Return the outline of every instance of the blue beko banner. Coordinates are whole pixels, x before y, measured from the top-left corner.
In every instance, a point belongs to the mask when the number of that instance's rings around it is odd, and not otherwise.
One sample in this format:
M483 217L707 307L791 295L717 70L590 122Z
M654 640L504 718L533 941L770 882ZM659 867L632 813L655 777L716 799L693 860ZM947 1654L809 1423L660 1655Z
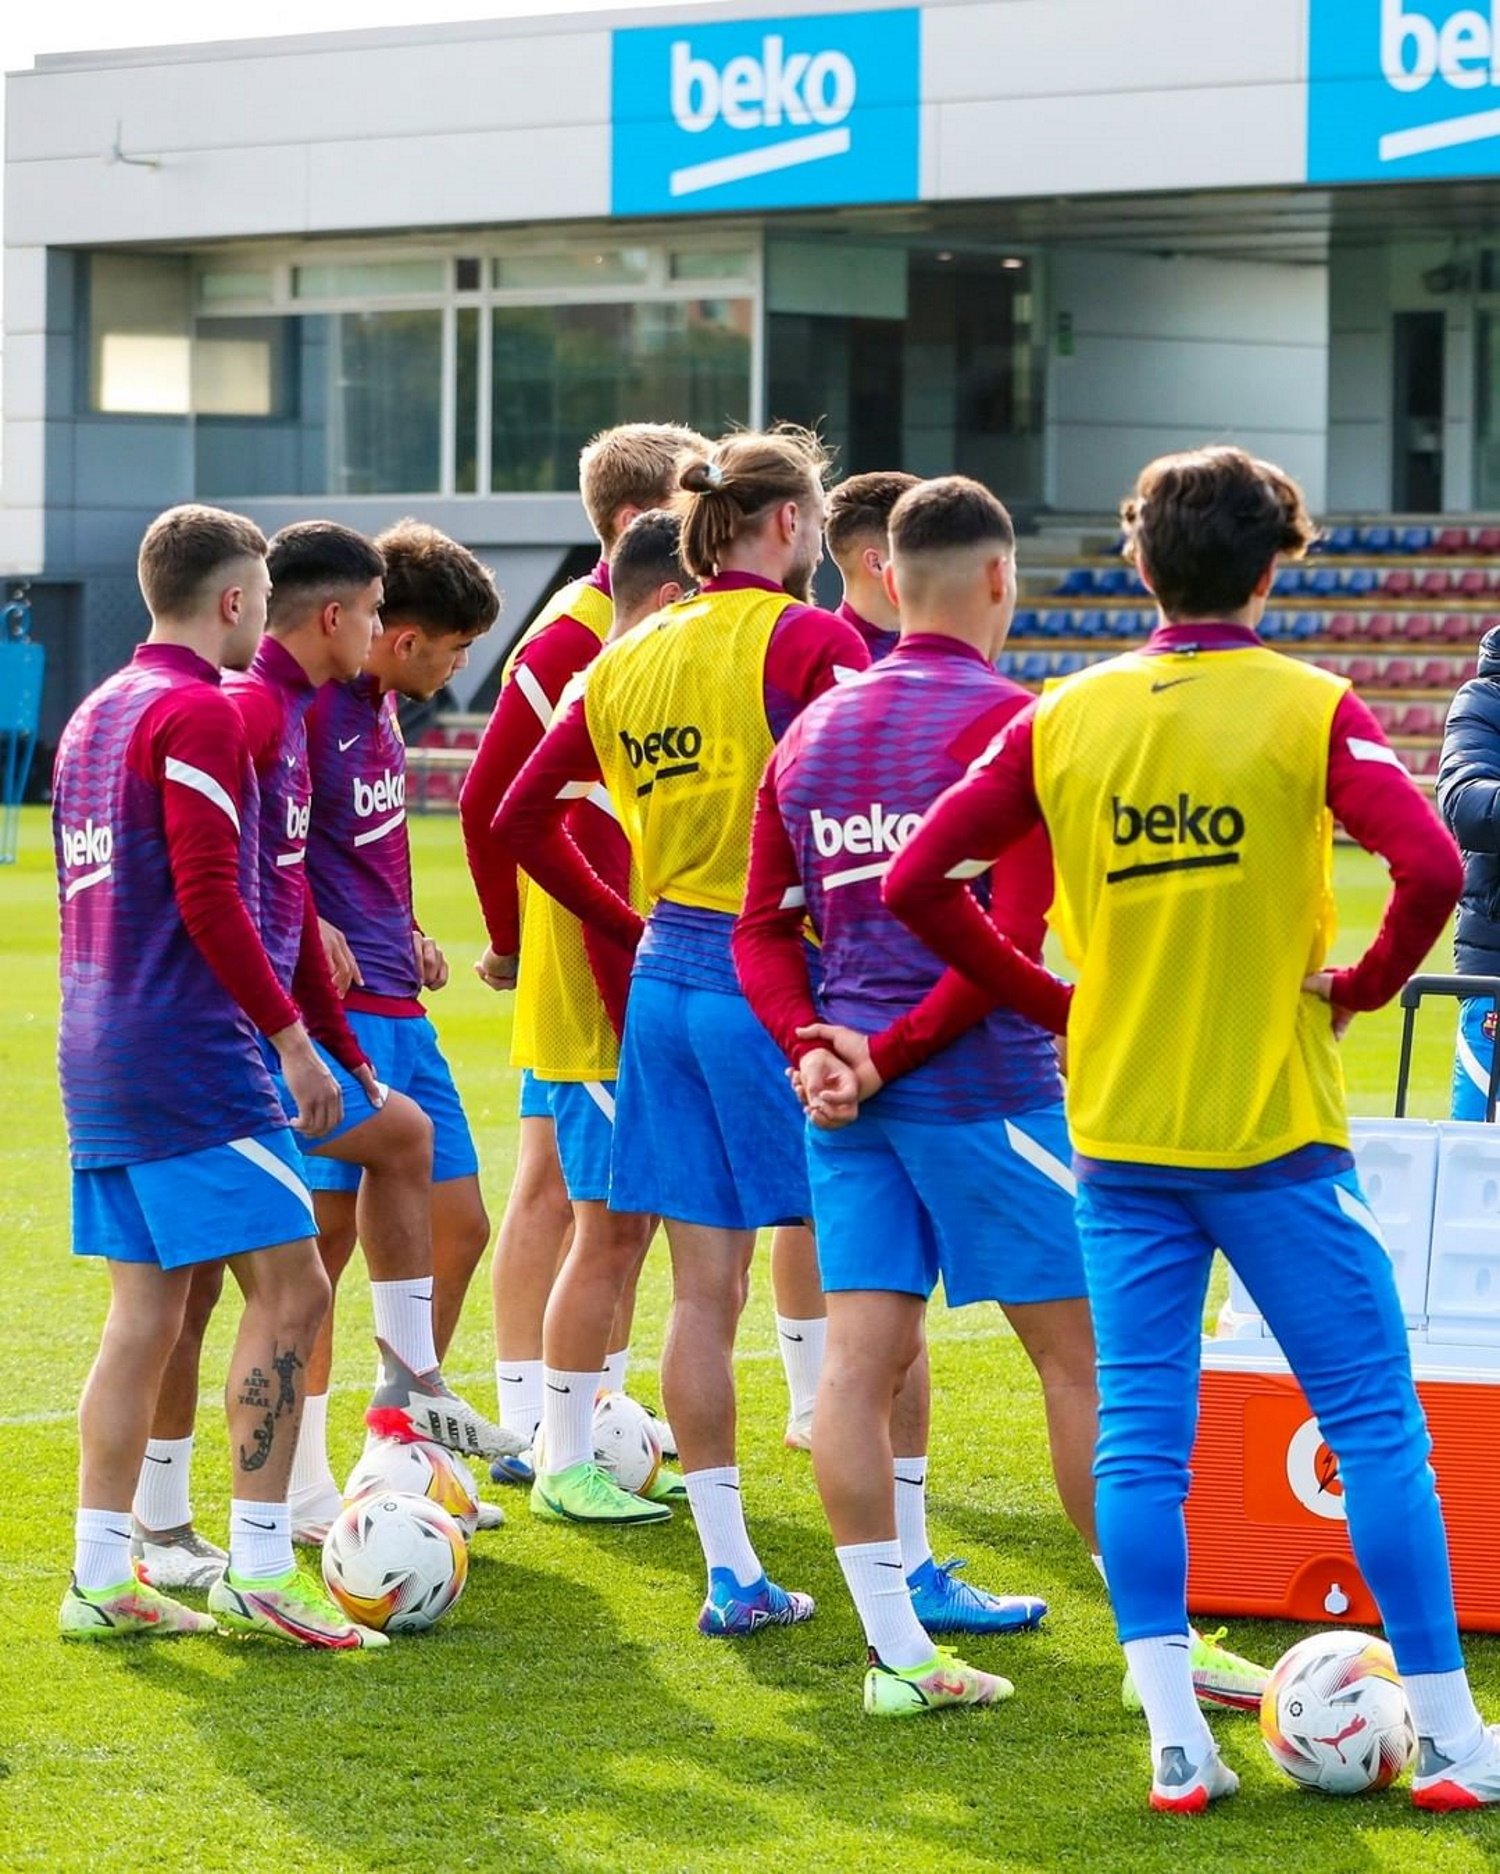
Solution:
M1492 175L1500 172L1500 0L1488 0L1482 9L1443 0L1310 0L1307 175L1310 183Z
M612 35L612 208L617 215L688 213L912 200L917 198L920 107L920 12L910 9L616 30Z

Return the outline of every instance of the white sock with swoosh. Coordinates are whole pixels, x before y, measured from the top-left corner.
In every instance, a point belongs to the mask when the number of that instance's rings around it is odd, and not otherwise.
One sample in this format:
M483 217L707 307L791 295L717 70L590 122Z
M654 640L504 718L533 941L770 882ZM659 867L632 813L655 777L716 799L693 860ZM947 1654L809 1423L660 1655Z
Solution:
M243 1580L267 1580L283 1576L294 1567L289 1506L286 1502L268 1503L235 1499L231 1501L229 1525L230 1549L229 1570Z
M837 1547L835 1551L870 1647L885 1665L901 1671L926 1664L935 1655L935 1644L917 1618L908 1588L900 1541L894 1539Z
M134 1497L133 1512L136 1521L147 1531L162 1532L191 1523L190 1476L194 1437L190 1434L182 1439L151 1439L148 1443Z

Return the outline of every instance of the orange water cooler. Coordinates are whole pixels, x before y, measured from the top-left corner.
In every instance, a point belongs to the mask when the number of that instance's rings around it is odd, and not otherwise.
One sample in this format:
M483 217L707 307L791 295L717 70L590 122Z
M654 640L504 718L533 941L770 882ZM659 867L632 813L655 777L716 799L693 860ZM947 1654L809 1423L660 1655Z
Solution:
M1476 1122L1354 1121L1359 1177L1392 1255L1421 1396L1433 1438L1433 1462L1447 1525L1460 1625L1469 1630L1500 1631L1500 1128ZM1189 1606L1193 1613L1246 1615L1368 1627L1379 1620L1372 1598L1353 1560L1337 1463L1250 1294L1235 1279L1215 1337L1205 1342L1199 1427L1187 1513L1190 1547ZM1336 1297L1329 1296L1329 1333L1339 1332Z

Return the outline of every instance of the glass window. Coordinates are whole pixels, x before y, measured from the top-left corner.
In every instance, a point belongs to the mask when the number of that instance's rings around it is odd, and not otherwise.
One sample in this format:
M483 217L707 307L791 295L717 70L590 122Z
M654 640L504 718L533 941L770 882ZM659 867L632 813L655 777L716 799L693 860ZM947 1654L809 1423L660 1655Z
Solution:
M248 497L322 493L327 490L329 317L316 314L278 318L200 321L195 346L194 373L198 412L193 428L196 492L202 499L231 501Z
M288 331L296 322L290 319L248 319L200 320L195 336L192 361L192 392L194 413L201 416L269 417L284 414L287 401L285 354Z
M300 266L293 268L293 296L298 299L364 298L419 294L441 294L447 286L446 264L440 259L340 263Z
M645 246L620 249L599 249L585 248L503 256L493 262L493 285L499 290L528 290L564 287L597 287L644 283L650 278L654 250Z
M90 256L88 272L89 407L101 413L187 415L191 407L190 275L188 261L176 257L98 253Z
M211 306L228 302L239 304L269 305L274 297L274 279L270 269L213 268L200 270L197 283L198 300L201 306Z
M459 494L473 494L478 490L478 449L480 316L477 308L460 308L455 315L456 333L454 436L454 491Z
M345 313L331 319L328 493L353 495L433 492L441 483L442 312L429 310Z
M495 491L564 490L574 487L579 449L597 430L627 421L676 421L712 434L749 419L753 301L745 298L689 301L495 308L492 315L492 486Z
M689 249L673 251L669 258L669 276L671 280L681 282L729 280L747 280L753 277L754 260L749 250L698 251Z

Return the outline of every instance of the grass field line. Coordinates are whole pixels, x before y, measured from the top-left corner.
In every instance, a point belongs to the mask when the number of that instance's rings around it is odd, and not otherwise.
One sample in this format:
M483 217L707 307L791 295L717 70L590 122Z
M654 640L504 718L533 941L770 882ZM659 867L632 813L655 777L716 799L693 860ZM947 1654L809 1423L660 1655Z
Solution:
M43 1408L0 1416L0 1430L59 1426L72 1424L76 1418L77 1406L65 1408ZM929 1329L928 1340L930 1345L978 1342L1011 1337L1012 1331L1003 1319L984 1328ZM450 1385L460 1388L493 1381L492 1367L486 1370L451 1373L446 1376ZM779 1348L736 1349L736 1362L764 1362L780 1359ZM369 1390L369 1382L347 1379L332 1383L329 1389L331 1396ZM658 1359L632 1356L629 1365L630 1373L655 1373L659 1367Z

